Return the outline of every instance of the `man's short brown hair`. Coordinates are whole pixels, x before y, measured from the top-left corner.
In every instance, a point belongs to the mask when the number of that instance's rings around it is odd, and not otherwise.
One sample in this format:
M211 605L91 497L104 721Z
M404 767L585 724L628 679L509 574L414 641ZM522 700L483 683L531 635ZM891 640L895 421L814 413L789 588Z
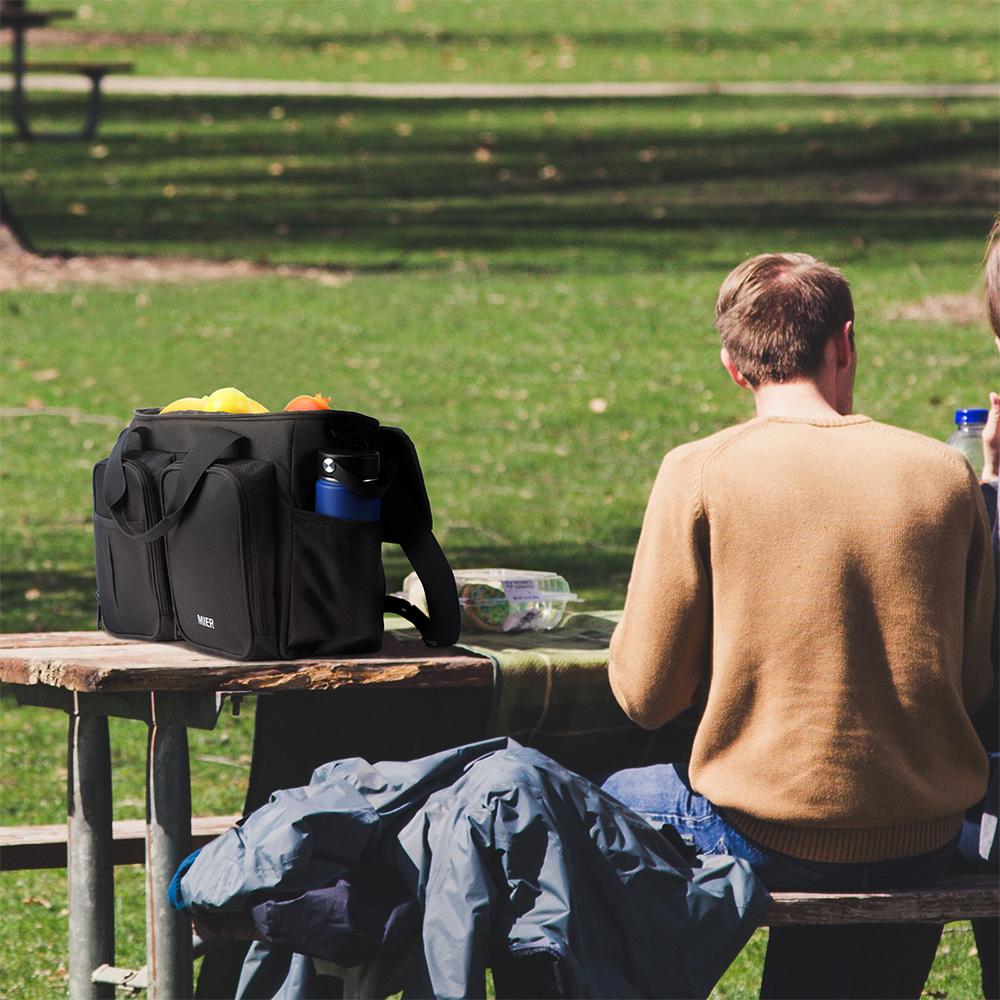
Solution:
M733 363L750 384L755 386L768 382L786 382L816 374L822 365L826 342L835 331L854 318L854 308L848 283L840 271L806 254L781 253L757 255L735 268L722 283L716 303L716 327Z

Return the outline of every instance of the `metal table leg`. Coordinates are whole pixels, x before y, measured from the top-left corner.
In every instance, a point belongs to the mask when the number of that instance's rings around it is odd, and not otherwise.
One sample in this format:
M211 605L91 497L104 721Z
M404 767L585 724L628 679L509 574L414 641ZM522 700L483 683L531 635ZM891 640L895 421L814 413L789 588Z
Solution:
M100 70L93 70L87 74L91 87L87 102L87 110L85 123L81 132L81 139L90 140L96 136L102 109L102 96L101 85L105 73Z
M68 760L68 899L69 921L69 993L71 1000L114 1000L114 986L91 982L91 974L100 964L114 964L114 884L110 747L107 716L80 715L78 703L74 697L74 710L69 717Z
M147 952L150 1000L185 1000L193 994L192 933L190 922L185 915L173 909L167 897L169 882L179 864L190 851L191 835L190 771L186 728L174 722L157 722L157 705L161 696L151 694L152 720L149 730L147 766L146 902L147 911Z

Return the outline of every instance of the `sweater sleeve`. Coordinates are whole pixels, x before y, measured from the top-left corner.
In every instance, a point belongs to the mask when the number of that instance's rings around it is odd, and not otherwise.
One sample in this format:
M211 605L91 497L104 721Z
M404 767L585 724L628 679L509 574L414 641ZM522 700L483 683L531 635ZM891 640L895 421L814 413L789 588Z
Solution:
M971 491L975 504L966 578L965 636L963 664L963 693L967 710L973 711L988 697L994 683L994 671L990 646L996 641L993 632L999 623L995 619L996 602L997 570L994 559L992 534L985 504L970 470Z
M689 706L701 681L709 677L711 657L711 587L708 552L708 527L701 501L701 451L685 446L670 452L662 463L649 500L635 556L623 614L610 643L609 677L614 696L628 716L646 729L656 729Z

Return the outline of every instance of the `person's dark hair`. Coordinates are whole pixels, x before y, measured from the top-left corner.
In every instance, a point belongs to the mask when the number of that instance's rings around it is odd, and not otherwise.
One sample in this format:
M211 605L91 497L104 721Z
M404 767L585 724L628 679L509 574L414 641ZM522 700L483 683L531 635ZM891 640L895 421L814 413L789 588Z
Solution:
M835 331L855 316L849 285L840 271L806 254L781 253L758 255L742 263L729 274L721 286L716 305L716 327L733 363L752 386L772 382L786 382L816 374L822 366L826 342Z
M984 280L987 310L991 326L995 337L1000 338L1000 214L995 219L989 236L984 265Z

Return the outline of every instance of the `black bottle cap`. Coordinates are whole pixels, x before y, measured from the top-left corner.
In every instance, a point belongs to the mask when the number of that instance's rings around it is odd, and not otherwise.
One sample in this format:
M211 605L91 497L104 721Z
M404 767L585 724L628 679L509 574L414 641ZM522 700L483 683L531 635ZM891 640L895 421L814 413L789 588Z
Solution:
M338 480L337 471L340 466L352 476L365 481L377 479L380 473L380 454L376 451L319 451L318 456L318 476L322 478Z

